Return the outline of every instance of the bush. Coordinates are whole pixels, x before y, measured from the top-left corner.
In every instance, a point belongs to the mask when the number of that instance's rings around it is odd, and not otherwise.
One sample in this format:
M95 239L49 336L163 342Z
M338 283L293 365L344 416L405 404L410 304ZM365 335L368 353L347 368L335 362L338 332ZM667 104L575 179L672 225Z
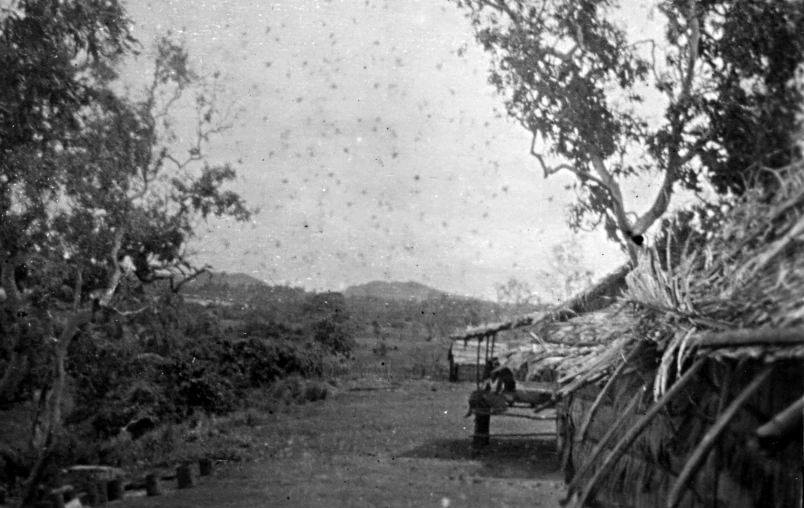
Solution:
M134 342L108 340L101 334L91 331L71 343L68 370L71 380L71 389L75 404L75 410L66 416L65 424L78 425L89 422L94 437L106 438L116 435L135 416L146 414L161 418L175 414L174 405L165 392L165 382L155 364L139 356L143 349Z
M328 386L324 382L307 380L299 376L295 375L278 381L272 385L268 392L268 397L272 399L287 405L294 404L302 404L306 402L313 402L325 399L329 392Z
M244 324L236 328L235 331L238 337L248 337L265 338L285 340L290 339L302 339L304 335L301 328L271 321L267 321L252 314L246 319Z
M215 365L208 361L193 362L183 358L174 360L166 369L169 382L169 391L176 406L179 416L187 416L197 409L209 414L224 414L234 409L238 398L233 383L227 378L215 371Z
M267 385L281 378L294 374L307 377L320 376L323 371L324 354L320 347L314 347L314 345L283 341L268 341L256 339L250 339L237 342L234 348L236 357L240 358L250 386L255 387Z
M337 315L316 321L312 326L312 333L314 341L333 354L349 355L356 345L356 341L351 337L351 329L347 322L343 320L337 319Z

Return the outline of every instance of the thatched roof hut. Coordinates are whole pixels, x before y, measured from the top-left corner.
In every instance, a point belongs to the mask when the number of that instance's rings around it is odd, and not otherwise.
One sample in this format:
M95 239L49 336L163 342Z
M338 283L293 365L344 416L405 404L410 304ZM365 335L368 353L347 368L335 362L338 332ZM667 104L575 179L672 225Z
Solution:
M620 269L612 279L625 281L619 301L604 308L584 308L580 303L601 288L595 288L554 312L466 332L466 338L486 336L511 327L528 327L545 350L513 353L505 359L516 369L526 363L532 376L545 369L558 373L559 439L572 507L594 502L602 506L668 506L705 507L801 506L803 497L804 333L804 164L798 163L779 173L780 185L775 193L748 192L732 209L722 228L705 243L688 243L672 256L669 241L667 252L645 249L635 270Z

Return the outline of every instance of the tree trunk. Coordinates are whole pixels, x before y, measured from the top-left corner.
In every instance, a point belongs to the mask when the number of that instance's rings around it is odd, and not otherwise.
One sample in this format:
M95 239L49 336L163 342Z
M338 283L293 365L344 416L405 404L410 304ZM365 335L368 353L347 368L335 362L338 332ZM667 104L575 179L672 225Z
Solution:
M18 388L27 371L29 366L28 355L19 351L20 347L19 333L15 339L12 348L11 358L0 382L0 403L7 403L13 401Z
M23 331L28 323L26 305L17 287L14 277L15 263L0 251L0 284L5 294L6 299L5 308L14 318L12 330L7 330L5 336L0 339L7 341L11 349L11 357L0 383L0 402L8 402L12 401L19 385L27 370L28 364L27 344L23 340Z

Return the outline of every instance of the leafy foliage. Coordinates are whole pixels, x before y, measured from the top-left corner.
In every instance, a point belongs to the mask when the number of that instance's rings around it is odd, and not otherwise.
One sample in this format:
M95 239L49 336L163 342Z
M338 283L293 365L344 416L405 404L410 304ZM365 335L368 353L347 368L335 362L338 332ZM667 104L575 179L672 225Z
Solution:
M467 14L476 31L477 40L492 57L490 80L504 98L507 113L533 135L531 150L547 176L561 170L575 174L577 201L571 207L569 219L573 229L603 226L609 237L625 246L636 261L636 248L646 230L666 212L677 185L698 192L704 176L721 192L743 192L747 180L758 179L773 183L764 168L779 168L794 159L802 90L796 79L804 57L804 6L799 2L780 2L721 0L664 0L656 8L665 18L665 40L631 41L616 20L618 6L610 0L455 0ZM637 214L627 208L620 185L630 177L653 172L663 176L650 208ZM653 120L642 103L663 107L660 121Z
M148 309L161 299L143 287L164 278L171 282L197 274L201 268L193 266L186 251L198 220L215 216L244 220L251 214L240 197L224 188L236 175L231 166L210 164L203 150L212 136L227 128L230 119L218 108L216 82L199 77L189 68L187 54L182 45L170 37L160 39L151 84L138 96L121 94L114 66L135 47L123 7L117 0L20 0L0 9L0 144L0 320L0 402L11 405L35 398L40 410L32 427L31 453L39 457L28 481L22 503L32 503L36 483L59 444L65 395L71 390L67 376L72 340L80 334L79 356L96 355L73 372L85 385L78 397L86 410L95 396L113 401L96 412L93 423L100 434L133 416L141 406L168 412L166 399L150 385L132 387L130 374L139 361L131 356L139 346L128 342L122 320L146 311L161 318L170 313ZM221 405L229 386L191 370L186 380L191 386L185 395L188 404ZM195 138L182 156L174 132L173 108L192 93L196 111ZM121 341L117 346L102 342L105 338Z
M804 43L801 35L804 28L804 7L798 2L725 1L701 2L702 40L700 47L700 60L710 87L703 98L693 104L693 115L702 117L708 124L710 142L701 152L702 167L718 192L743 194L754 180L773 186L778 184L772 174L762 168L778 168L798 159L796 146L800 135L799 111L803 91L801 77Z
M253 336L243 339L238 331L224 333L214 313L181 307L178 314L183 316L168 349L152 342L144 335L139 340L126 330L124 340L107 336L105 327L93 326L92 333L73 342L70 351L71 362L69 370L74 386L75 411L70 414L67 423L76 428L84 428L84 437L106 438L116 435L131 422L146 417L162 422L178 422L197 412L212 414L224 414L238 408L246 393L252 389L269 387L290 376L316 377L321 375L324 362L330 351L310 338L299 335L297 327L278 323L269 326L270 336ZM200 316L206 323L199 327ZM124 326L128 330L134 325L130 323Z
M504 283L496 284L495 287L498 302L510 304L516 306L527 306L539 301L539 296L535 293L527 282L511 277Z
M333 292L327 292L311 295L303 305L303 311L306 316L306 320L310 322L310 332L314 341L328 351L335 354L348 355L356 345L353 336L353 327L347 307L346 300L342 294Z

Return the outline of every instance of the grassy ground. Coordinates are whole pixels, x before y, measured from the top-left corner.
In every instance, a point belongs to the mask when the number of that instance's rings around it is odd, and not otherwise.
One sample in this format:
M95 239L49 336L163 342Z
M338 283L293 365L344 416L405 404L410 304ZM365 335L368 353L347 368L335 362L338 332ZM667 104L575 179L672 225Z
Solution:
M447 354L449 347L442 339L427 340L421 337L411 337L396 330L391 330L383 335L382 339L370 336L360 335L356 337L356 347L351 354L352 359L344 372L337 372L337 377L370 376L375 375L397 379L421 378L425 377L446 379L448 375Z
M339 393L322 402L293 407L281 412L251 412L247 422L249 437L245 442L256 461L221 466L214 477L202 479L196 488L178 491L167 488L166 494L158 498L128 497L125 504L132 507L213 507L226 506L249 507L276 506L300 507L375 507L432 506L436 507L557 506L562 493L554 441L530 439L500 440L480 451L471 447L472 418L464 419L467 397L474 385L424 381L409 381L400 384L376 383L352 387L342 386ZM516 419L496 418L492 420L492 433L510 433L548 431L554 428L554 422L534 422Z

